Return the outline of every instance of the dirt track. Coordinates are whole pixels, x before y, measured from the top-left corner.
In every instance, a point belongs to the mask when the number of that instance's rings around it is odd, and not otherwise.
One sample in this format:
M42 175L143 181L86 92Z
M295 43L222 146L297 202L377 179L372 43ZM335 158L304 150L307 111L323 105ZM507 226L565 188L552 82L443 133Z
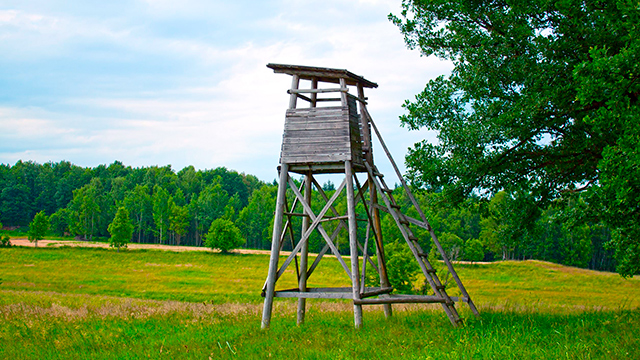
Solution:
M109 248L109 243L68 240L45 240L47 239L38 241L38 247L58 247L63 246L86 247ZM207 251L211 252L212 250L204 247L186 246L160 245L161 244L148 244L128 243L128 249L149 249L173 251L177 252L190 251ZM12 245L18 246L35 247L35 244L24 238L12 238L11 241ZM251 254L270 254L270 251L264 250L239 249L231 251L236 253ZM282 255L287 255L289 252L281 252Z
M72 240L45 240L47 239L38 241L38 247L59 247L63 246L84 247L109 248L109 244L101 242L80 241ZM127 247L130 249L143 249L162 250L178 252L191 251L213 251L207 247L186 246L165 245L157 244L149 244L129 243ZM231 251L231 253L252 254L259 254L270 255L270 250L240 249L236 249ZM17 246L35 247L35 244L24 238L12 238L11 241L12 245ZM291 253L288 251L281 251L280 256L287 256ZM473 264L491 264L491 262L473 262ZM453 263L472 263L467 261L453 261ZM324 257L332 257L335 255L327 254ZM314 253L310 253L311 256L318 256ZM212 252L218 252L217 250Z

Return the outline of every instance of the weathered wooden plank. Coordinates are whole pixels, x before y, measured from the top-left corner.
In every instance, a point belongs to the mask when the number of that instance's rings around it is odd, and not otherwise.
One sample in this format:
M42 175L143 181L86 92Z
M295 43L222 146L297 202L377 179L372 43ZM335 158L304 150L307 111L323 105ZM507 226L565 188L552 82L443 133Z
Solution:
M446 301L443 297L430 295L421 295L399 296L394 296L387 296L378 298L374 298L358 299L354 300L354 304L363 305L391 304L396 303L445 303Z
M342 121L347 122L348 114L341 112L316 112L318 113L304 114L295 114L290 116L286 116L287 122L312 121L332 121L330 120L338 121Z
M310 131L335 130L347 130L351 132L358 130L348 126L347 122L337 121L329 121L329 120L325 122L321 121L317 121L311 122L312 121L298 122L289 122L285 124L284 130L285 132L292 131Z
M344 171L344 167L342 163L338 162L326 163L321 163L315 162L310 164L308 163L301 162L299 163L290 163L290 171L296 173L304 175L306 172L311 171L315 174L342 173Z
M318 151L331 153L336 152L341 152L345 151L350 152L350 143L348 138L344 136L341 136L334 139L328 139L321 137L303 137L291 138L284 140L281 149L285 146L289 148L294 147L299 150L310 149L314 151ZM314 139L320 139L320 141L311 141ZM296 149L291 149L295 152ZM308 140L310 141L303 141Z
M337 83L339 78L345 78L348 85L353 85L362 84L362 86L370 88L377 88L377 84L368 80L345 69L338 69L318 67L270 63L266 66L271 69L276 73L283 73L291 75L297 75L301 78L307 80L315 79L320 82Z
M321 155L322 154L314 156L284 156L280 159L282 163L289 163L293 164L298 163L302 163L327 162L342 162L351 158L350 154L329 154Z
M347 129L326 129L322 130L285 130L284 134L284 138L291 137L311 137L334 136L349 136L350 134Z
M286 114L301 114L317 112L341 111L347 107L341 105L339 106L328 106L317 108L302 108L288 109L286 110Z
M314 293L350 293L352 289L350 288L352 287L309 287L308 289L307 287L307 292ZM295 288L290 289L278 290L281 291L292 292L299 291L299 289Z
M327 129L335 128L348 129L352 127L346 119L339 117L328 117L319 119L311 118L289 119L285 122L284 130L292 129L296 129L303 130L307 127L321 128L329 128Z
M309 93L322 93L343 92L347 93L349 89L346 87L342 87L344 88L336 88L314 89L291 89L286 92L290 94Z
M318 149L316 150L311 149L307 149L306 151L299 149L296 151L283 151L281 158L287 157L300 157L309 156L313 157L320 156L336 156L336 159L341 159L345 156L351 156L350 151L349 153L348 148L344 147L339 151L330 151Z
M329 155L335 153L350 153L348 143L346 142L336 142L332 143L322 143L320 145L329 144L329 147L325 146L315 146L312 144L305 146L301 146L298 144L283 144L282 147L283 154L288 156L320 154L325 154Z
M349 122L347 118L344 114L337 114L333 116L303 117L287 117L285 121L285 128L290 125L307 124L317 124L315 125L326 123L339 124L346 129L349 125Z
M290 119L303 118L318 118L331 116L332 117L340 115L345 117L350 114L344 109L336 110L332 109L328 110L323 110L326 108L312 108L310 109L303 109L307 111L290 112L286 114L286 119L292 118Z
M353 296L349 293L343 293L331 292L319 293L286 291L279 291L275 293L275 297L290 298L301 298L308 299L306 298L325 299L351 299Z
M306 132L310 134L322 133L322 131L342 131L342 134L351 136L352 130L346 122L335 122L329 121L326 123L320 122L293 122L284 127L283 138L289 133L298 132Z
M295 153L288 153L283 155L282 158L293 159L301 159L306 157L310 158L319 159L326 159L326 161L330 161L343 160L351 156L349 152L342 152L337 154L326 152L299 152Z
M346 122L348 113L347 115L341 112L322 112L324 113L308 114L298 114L286 117L286 122L290 122L294 123L301 122L306 122L333 121Z
M316 146L316 144L322 145L323 144L330 144L343 143L347 146L350 142L346 136L342 137L317 137L295 138L291 137L283 140L283 144L294 145L298 144Z
M288 142L293 141L297 139L303 140L308 139L309 143L313 143L313 140L324 139L316 142L320 142L339 143L344 142L348 144L352 142L348 133L349 132L344 131L332 130L324 132L325 131L312 132L301 130L295 130L291 132L287 131L286 136L283 136L283 142Z

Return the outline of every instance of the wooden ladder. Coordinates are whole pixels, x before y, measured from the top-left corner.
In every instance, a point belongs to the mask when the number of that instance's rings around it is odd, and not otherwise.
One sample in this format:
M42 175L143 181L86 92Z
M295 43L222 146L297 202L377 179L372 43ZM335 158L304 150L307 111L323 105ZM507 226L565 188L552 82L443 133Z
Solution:
M376 187L381 194L386 207L386 211L392 216L405 240L418 263L425 278L436 296L424 298L431 300L427 302L441 303L444 310L452 323L456 325L463 322L454 306L455 302L447 293L445 287L440 280L437 274L437 271L428 260L428 254L424 252L412 230L409 226L410 223L407 216L400 211L400 207L393 195L393 191L387 185L383 179L384 175L378 172L367 163L366 166L375 183Z
M387 208L377 205L378 208L391 214L405 240L418 263L426 279L435 295L431 297L427 296L413 296L415 302L440 302L454 326L460 323L461 319L453 304L458 301L467 303L474 314L480 316L477 309L452 265L432 228L402 175L386 145L375 123L364 106L362 111L375 133L406 194L419 215L419 219L412 218L400 212L400 207L393 195L393 190L388 187L384 180L384 175L380 173L374 165L365 159L365 166L378 192L379 192ZM455 282L461 294L461 297L452 297L448 295L438 275L436 270L428 260L428 253L425 253L419 244L418 239L410 228L409 223L422 228L429 232L432 241L442 258L445 265ZM426 299L421 301L421 297ZM430 297L434 301L429 301Z

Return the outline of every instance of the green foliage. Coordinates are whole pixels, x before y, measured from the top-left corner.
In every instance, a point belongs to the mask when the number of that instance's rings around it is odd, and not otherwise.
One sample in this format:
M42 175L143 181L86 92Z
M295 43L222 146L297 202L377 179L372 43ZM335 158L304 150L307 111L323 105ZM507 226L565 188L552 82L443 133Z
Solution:
M394 289L394 293L412 293L415 289L415 283L420 272L420 268L410 249L406 243L397 241L393 241L385 245L385 255L387 263L387 274L391 285ZM374 269L368 269L365 281L365 285L375 287L380 286L379 276ZM373 257L373 261L377 263L376 257Z
M134 229L134 227L130 221L128 211L124 207L120 207L117 211L115 216L113 220L109 225L108 230L111 236L109 240L110 246L115 248L119 251L120 248L126 248L131 239Z
M159 241L162 245L166 238L172 209L174 205L173 199L167 190L158 185L154 185L152 201L153 203L153 219L156 226L156 231L158 235Z
M50 229L55 235L62 236L66 233L70 232L70 222L71 212L66 208L61 208L54 213L50 215L49 219L50 223Z
M11 246L10 237L4 233L2 223L0 223L0 247L9 247Z
M118 162L93 168L80 168L67 162L39 164L31 162L17 162L14 166L0 165L0 190L23 185L24 195L18 203L11 197L0 198L0 220L10 229L4 232L13 237L26 236L26 226L15 228L23 221L9 222L31 213L25 224L41 209L50 215L51 235L63 236L68 233L87 239L109 239L108 227L120 206L126 207L135 230L132 241L141 243L158 242L162 239L163 244L203 245L204 236L214 220L221 217L233 221L247 240L246 248L269 249L271 241L277 184L264 184L253 177L222 168L196 171L193 167L187 167L176 174L170 166L139 168L126 167ZM533 258L595 269L613 270L616 264L613 258L616 249L604 246L611 240L622 242L621 232L611 230L603 220L610 213L598 207L602 204L622 204L633 201L635 192L625 187L627 183L620 182L620 200L603 200L606 193L566 195L547 206L539 206L534 197L522 191L498 192L489 201L482 197L471 197L457 205L449 203L445 193L413 190L437 236L456 239L455 253L460 260L467 260L467 245L476 238L484 245L487 259L524 259ZM382 213L382 230L384 242L404 241L393 219ZM394 195L403 212L414 218L420 217L400 188L396 188ZM633 207L618 207L618 225L633 224ZM430 236L426 230L414 226L413 230L426 252L431 248ZM309 240L311 252L319 252L326 244L317 232L313 232ZM316 188L311 195L311 207L318 214L325 201ZM341 231L336 240L337 245L343 253L348 250L346 231ZM344 214L346 209L343 191L335 203L338 213ZM297 236L301 225L301 217L292 217L292 227ZM359 203L356 208L357 217L365 219L364 207ZM328 181L325 187L329 198L336 189ZM358 237L365 238L366 226L358 226ZM167 209L161 204L168 205L169 213L161 216L158 210ZM323 223L328 232L334 232L333 224ZM293 204L293 194L287 191L288 205ZM619 173L631 172L632 167L623 167ZM283 248L288 251L293 245L287 240ZM370 240L368 251L374 251L374 242ZM154 193L156 202L156 222L154 218ZM161 194L165 202L158 202ZM613 216L607 222L617 221ZM243 195L250 194L245 202ZM632 244L619 247L631 248ZM230 180L238 184L226 184Z
M483 261L485 253L484 251L484 247L481 241L477 239L471 239L466 242L465 247L465 259L472 262L477 261Z
M43 239L49 229L49 219L44 211L40 211L35 215L33 220L29 225L28 239L32 242L35 242L35 246L37 247L37 242Z
M222 218L220 218L213 221L206 236L206 241L205 239L206 246L212 249L218 249L223 253L227 253L231 250L237 248L245 243L245 239L243 239L239 229L229 220Z
M152 199L149 193L149 189L147 185L136 184L134 188L127 193L123 202L126 209L130 211L130 217L133 221L134 226L137 233L137 242L141 242L143 234L150 230L150 223L152 219Z
M178 237L176 244L179 245L180 243L179 238L185 234L186 234L187 228L189 224L189 214L187 206L180 206L174 205L171 210L171 213L169 219L169 230L174 232Z
M400 293L406 293L411 292L414 288L414 284L420 271L419 266L407 244L399 242L393 242L385 245L385 254L387 261L387 268L389 280L394 289Z
M640 272L640 212L636 205L640 199L640 179L637 165L640 159L640 125L638 121L640 84L637 80L640 72L640 15L635 2L623 0L601 1L572 0L553 2L454 2L442 0L420 1L404 0L402 16L389 16L402 32L409 47L418 49L425 55L433 55L453 61L454 68L448 77L442 76L429 82L423 92L404 105L409 113L400 120L410 129L424 128L438 131L438 145L420 141L407 155L407 164L412 181L418 185L443 191L448 198L459 201L475 191L497 192L504 189L513 194L525 194L543 210L551 200L579 191L586 191L589 202L589 216L597 216L613 230L611 245L615 247L619 273L627 276ZM532 237L533 220L524 216L525 228L514 228L510 237Z
M443 248L447 256L450 260L455 261L460 260L462 255L462 250L464 245L464 241L458 236L455 234L446 232L438 236L439 241Z
M74 235L82 235L83 238L92 240L96 229L96 224L103 211L99 205L102 195L102 184L100 179L93 179L90 183L80 188L73 191L73 198L70 204L71 218L71 230Z
M153 189L157 185L167 191L176 206L187 207L189 213L186 228L175 222L172 228L171 220L162 223L162 239L164 243L177 244L202 245L201 238L215 218L224 216L235 221L253 191L264 184L254 176L242 174L223 168L208 170L196 170L190 165L176 174L171 166L135 168L128 167L117 161L109 165L100 165L94 168L84 168L65 162L40 164L18 161L14 166L0 164L0 221L12 229L12 235L20 236L16 227L26 227L37 211L44 210L48 214L52 214L51 220L52 232L60 236L68 233L86 239L105 238L109 237L108 226L120 206L125 206L135 227L135 242L159 242L160 231L153 217ZM204 189L211 185L215 188L203 198L207 198L203 207L197 201ZM264 212L272 212L274 209L259 209Z
M261 248L269 246L271 242L271 234L273 218L273 210L267 211L263 211L266 209L275 209L277 186L269 185L265 184L253 193L249 199L249 203L245 208L241 210L237 222L238 226L241 230L242 234L250 246L256 248Z

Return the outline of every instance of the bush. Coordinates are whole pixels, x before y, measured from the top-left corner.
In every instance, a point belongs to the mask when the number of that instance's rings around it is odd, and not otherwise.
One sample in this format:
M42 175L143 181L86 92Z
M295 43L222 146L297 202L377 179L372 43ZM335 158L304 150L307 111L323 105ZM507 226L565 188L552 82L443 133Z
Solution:
M0 223L0 247L9 247L11 246L10 237L4 233L2 223Z
M231 250L237 248L245 243L245 241L242 237L239 229L230 221L226 219L220 218L213 221L205 238L205 244L212 249L218 249L223 253L227 253Z
M471 239L466 242L464 251L464 255L465 259L472 262L477 261L483 261L485 253L484 252L484 247L482 243L479 239Z
M390 284L398 293L412 293L415 289L414 284L420 272L420 268L418 263L407 244L399 241L394 241L384 245L385 250L385 254L387 261L387 273ZM375 270L371 268L367 273L365 281L366 286L371 286L375 287L380 285L378 275ZM371 258L377 263L376 257Z

